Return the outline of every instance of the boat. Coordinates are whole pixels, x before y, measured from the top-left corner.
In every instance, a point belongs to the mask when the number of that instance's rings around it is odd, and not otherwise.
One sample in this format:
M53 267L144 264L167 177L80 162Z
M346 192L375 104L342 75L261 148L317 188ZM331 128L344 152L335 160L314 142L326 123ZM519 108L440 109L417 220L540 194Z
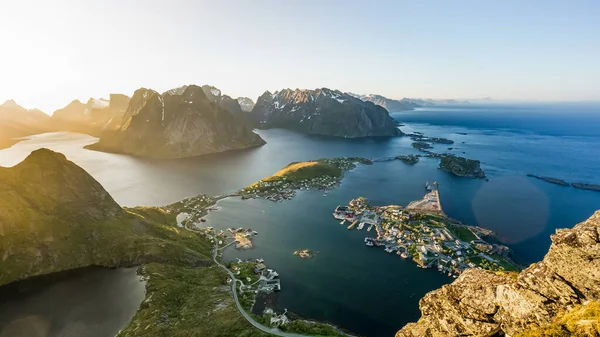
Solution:
M258 232L256 231L252 231L253 236L254 235L258 235Z
M370 247L374 246L373 242L371 241L367 241L366 244L366 246L370 246Z
M371 231L372 227L373 229L373 224L372 224L368 227L367 231Z
M408 254L406 252L402 252L400 255L401 257L405 259L408 258Z
M362 230L364 227L365 223L363 222L361 222L358 226L358 230Z
M344 219L339 223L343 225L344 224L346 220Z

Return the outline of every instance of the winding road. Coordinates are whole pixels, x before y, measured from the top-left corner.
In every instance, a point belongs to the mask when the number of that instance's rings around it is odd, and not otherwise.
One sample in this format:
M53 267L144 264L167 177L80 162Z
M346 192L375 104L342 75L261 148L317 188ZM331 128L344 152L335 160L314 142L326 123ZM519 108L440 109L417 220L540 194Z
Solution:
M245 310L241 305L238 298L237 289L237 282L240 282L243 287L244 285L243 281L236 279L234 274L225 266L220 263L217 259L217 257L219 250L219 242L218 238L211 236L207 237L215 241L215 246L213 252L213 260L215 264L225 270L232 279L232 289L234 300L236 304L238 310L245 319L252 325L256 328L266 333L278 336L287 337L312 337L310 336L298 334L282 332L277 328L272 328L266 327L253 319ZM187 227L187 221L183 227L187 230L194 232L198 232L198 231ZM227 195L225 196L216 197L216 201L230 196L231 195ZM197 213L203 210L198 210Z
M241 280L237 280L234 275L227 267L223 265L217 260L217 256L219 248L217 239L213 238L215 241L215 247L213 253L213 260L218 266L222 268L228 273L232 280L232 289L234 300L239 311L246 320L256 328L264 332L278 336L289 337L309 337L304 335L283 332L276 328L269 328L264 326L256 321L244 310L239 301L237 291L237 282L240 282L243 286L243 282Z

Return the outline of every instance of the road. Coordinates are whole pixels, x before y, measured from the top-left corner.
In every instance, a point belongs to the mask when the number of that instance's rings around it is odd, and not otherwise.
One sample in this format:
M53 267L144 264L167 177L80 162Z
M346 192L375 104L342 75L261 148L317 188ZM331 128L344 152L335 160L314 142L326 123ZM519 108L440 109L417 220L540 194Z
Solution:
M239 301L237 291L237 282L240 282L243 286L243 282L241 280L237 280L232 272L225 266L220 263L217 259L218 249L219 251L218 241L215 237L215 247L213 253L213 260L218 266L222 268L228 273L232 280L232 289L234 300L239 311L246 320L256 328L262 331L273 335L287 337L308 337L304 335L283 332L276 328L268 328L257 322L244 310Z
M244 309L241 305L238 298L237 289L237 282L240 282L242 286L244 285L243 281L236 279L234 274L225 266L220 263L217 259L217 257L219 250L219 241L217 237L207 236L215 241L215 245L213 253L213 259L214 263L226 271L232 280L232 289L234 300L236 304L238 310L247 321L256 328L266 333L278 336L287 337L310 337L310 336L292 333L283 332L276 328L272 328L266 327L254 320ZM197 232L198 231L188 228L186 223L183 228L193 232ZM217 198L220 200L229 196L222 196Z

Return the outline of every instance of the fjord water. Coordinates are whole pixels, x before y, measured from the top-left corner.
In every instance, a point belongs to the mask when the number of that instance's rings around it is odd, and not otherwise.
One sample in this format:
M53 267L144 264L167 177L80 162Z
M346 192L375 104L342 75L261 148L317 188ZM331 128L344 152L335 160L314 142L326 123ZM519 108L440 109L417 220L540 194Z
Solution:
M88 336L95 337L114 336L131 321L145 294L145 284L136 274L137 268L129 268L109 269L92 267L42 276L19 282L0 288L0 337L45 337L56 336L67 337Z
M549 236L556 228L572 226L590 216L594 210L600 209L600 193L559 186L526 177L527 173L564 179L571 182L600 183L600 106L591 104L472 105L422 109L391 115L406 124L400 128L405 132L422 132L428 136L443 137L456 141L451 145L435 145L433 151L452 153L481 161L489 181L460 178L438 170L436 160L424 158L413 167L398 161L376 163L371 166L360 166L347 174L340 188L329 193L302 191L294 200L281 203L231 198L220 201L221 210L208 214L208 224L218 228L251 227L259 232L253 250L241 252L229 247L224 254L226 259L260 257L281 274L283 291L279 293L278 305L307 318L328 321L359 334L369 336L390 336L405 323L418 319L418 300L427 292L453 280L432 270L423 270L393 254L364 246L363 237L374 233L348 231L330 217L334 207L360 195L368 197L375 204L405 204L423 196L425 181L439 181L443 209L450 216L466 223L489 228L498 233L498 239L511 247L517 261L526 264L542 259L550 244ZM66 133L39 135L0 152L0 166L11 166L25 158L34 148L47 147L60 152L85 169L105 187L121 205L163 205L200 193L217 195L229 193L272 173L290 162L336 156L362 156L372 158L386 158L401 154L416 153L408 137L388 139L343 139L309 136L283 130L259 131L268 144L259 148L180 160L162 161L89 151L82 147L95 141L93 137ZM292 255L293 250L307 248L320 252L311 260L304 260Z

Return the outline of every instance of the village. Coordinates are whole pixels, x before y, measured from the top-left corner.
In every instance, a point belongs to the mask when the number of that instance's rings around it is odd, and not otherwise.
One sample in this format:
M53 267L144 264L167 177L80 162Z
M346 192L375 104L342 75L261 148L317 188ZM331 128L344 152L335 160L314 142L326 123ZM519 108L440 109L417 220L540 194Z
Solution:
M427 194L422 200L412 202L405 208L397 205L383 206L370 206L367 199L361 197L353 200L346 206L338 206L333 213L334 218L341 220L340 224L349 223L347 230L355 229L360 230L366 227L368 232L375 228L376 237L365 237L364 242L367 247L382 247L388 253L395 253L405 259L412 259L421 268L436 268L440 271L454 277L458 277L466 268L479 268L495 271L516 271L520 269L508 257L509 249L502 245L488 243L481 238L480 231L474 231L468 226L452 221L445 216L440 206L437 185L426 184Z
M305 162L293 163L284 168L272 176L261 180L239 191L238 194L243 199L264 199L276 202L281 202L284 200L290 200L295 197L298 190L318 190L325 191L324 197L327 191L337 188L341 181L344 172L355 168L357 163L368 165L374 163L370 160L365 158L355 157L338 157L340 158L323 159L315 161Z

